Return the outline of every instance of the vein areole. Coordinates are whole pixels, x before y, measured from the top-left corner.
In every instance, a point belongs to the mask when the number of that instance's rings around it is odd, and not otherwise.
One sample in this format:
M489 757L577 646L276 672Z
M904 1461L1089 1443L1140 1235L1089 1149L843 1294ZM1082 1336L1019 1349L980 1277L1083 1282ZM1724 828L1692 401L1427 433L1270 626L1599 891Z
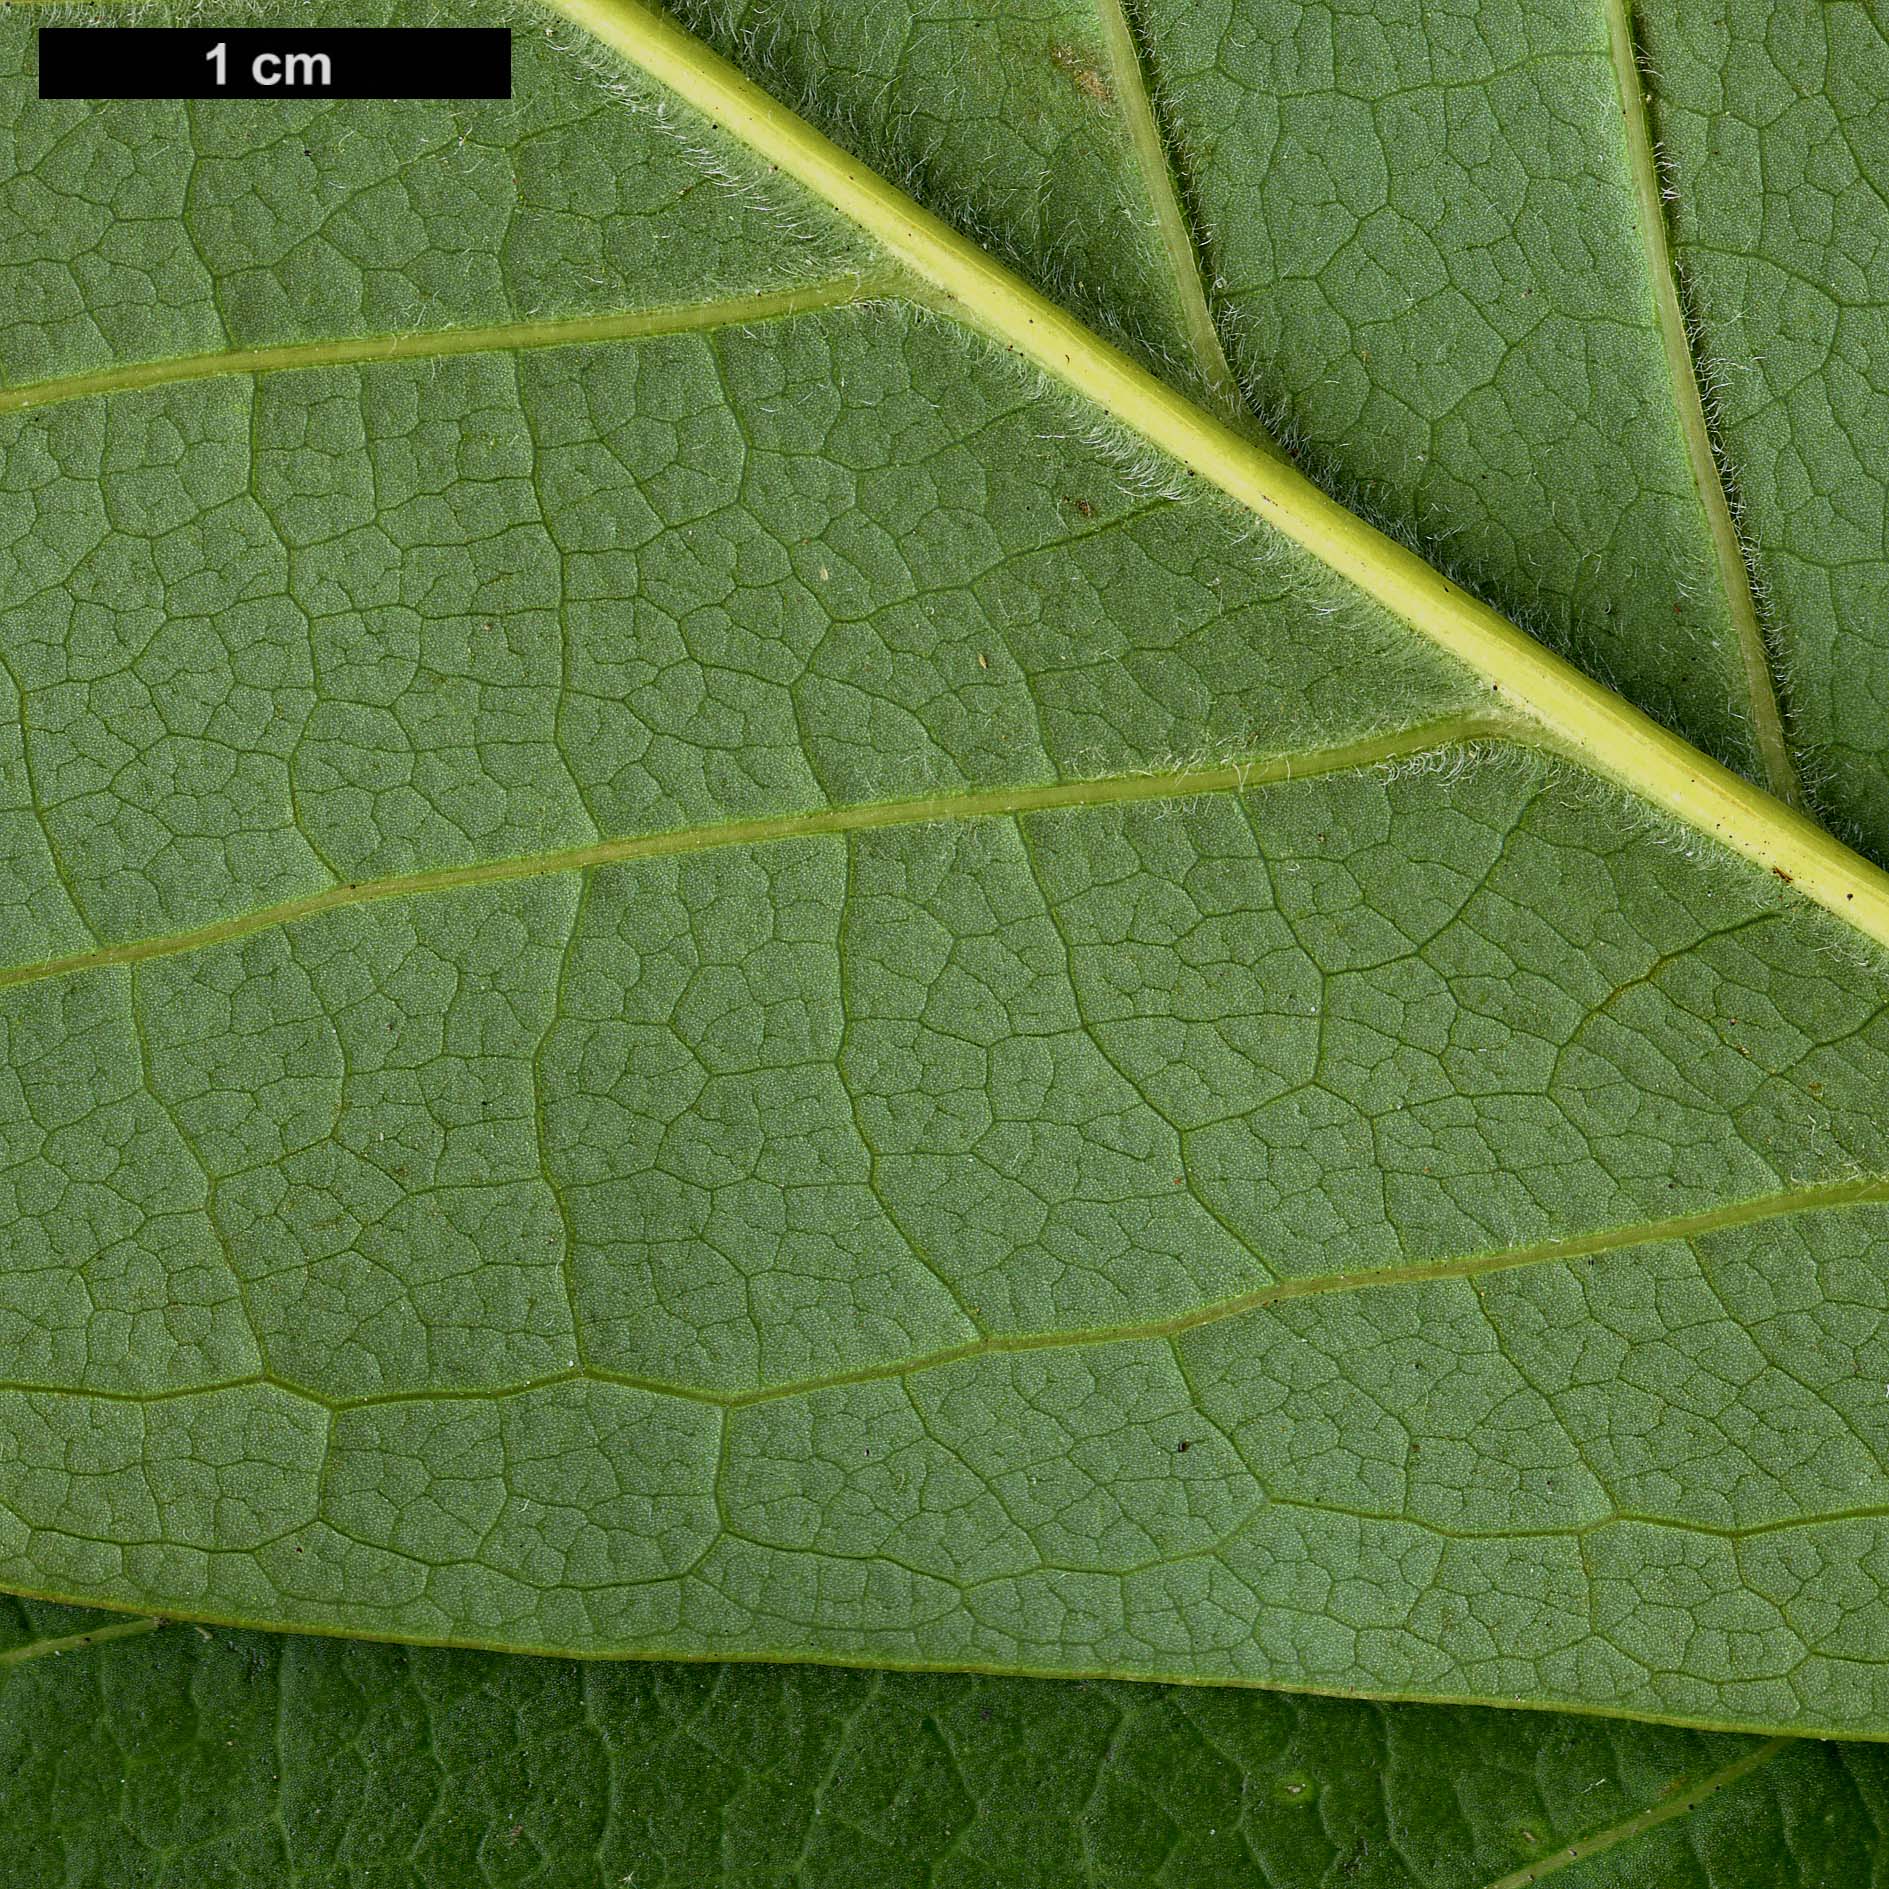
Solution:
M1794 809L1710 758L1557 656L1408 550L1346 510L1298 471L1153 376L892 184L841 149L699 41L635 0L543 1L849 219L916 277L926 299L1062 384L1261 518L1466 665L1487 684L1492 710L1516 715L1539 745L1567 755L1774 875L1878 944L1889 945L1889 877Z

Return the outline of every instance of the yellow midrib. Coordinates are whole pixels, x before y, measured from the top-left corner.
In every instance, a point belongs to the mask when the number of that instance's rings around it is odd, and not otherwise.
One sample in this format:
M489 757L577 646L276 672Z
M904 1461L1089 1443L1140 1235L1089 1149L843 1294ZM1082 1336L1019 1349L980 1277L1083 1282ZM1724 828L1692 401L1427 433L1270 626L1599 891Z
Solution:
M693 37L634 0L542 0L854 223L926 286L940 309L996 341L1257 515L1462 662L1487 685L1492 705L1524 716L1540 740L1769 872L1879 945L1889 946L1889 876L1795 810L1711 759L1558 657L1402 546L1357 518L1291 466L1163 383L875 172L857 161Z

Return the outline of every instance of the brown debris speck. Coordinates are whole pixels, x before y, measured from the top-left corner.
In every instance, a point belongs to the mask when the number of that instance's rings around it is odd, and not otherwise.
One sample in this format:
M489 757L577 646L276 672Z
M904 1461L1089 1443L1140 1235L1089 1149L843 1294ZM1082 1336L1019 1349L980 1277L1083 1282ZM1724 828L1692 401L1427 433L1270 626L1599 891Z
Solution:
M1099 105L1110 106L1113 102L1113 93L1106 75L1099 65L1074 48L1059 42L1051 47L1049 56L1052 63L1084 97Z

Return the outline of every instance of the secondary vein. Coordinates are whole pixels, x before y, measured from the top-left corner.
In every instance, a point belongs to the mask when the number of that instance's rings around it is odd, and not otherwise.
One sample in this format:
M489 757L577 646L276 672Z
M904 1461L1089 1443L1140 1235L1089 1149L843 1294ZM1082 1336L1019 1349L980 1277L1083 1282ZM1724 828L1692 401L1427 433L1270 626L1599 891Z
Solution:
M77 399L212 378L330 367L431 359L486 352L505 352L703 332L830 309L895 294L900 285L892 276L849 276L699 302L571 317L323 340L189 355L129 364L0 389L0 414L26 411Z
M914 274L941 310L1023 360L1258 516L1451 655L1487 684L1493 704L1516 709L1537 724L1545 740L1662 811L1783 880L1880 946L1889 947L1889 876L1805 816L1710 758L1557 656L1404 547L1364 522L1289 464L1154 376L869 167L857 161L699 41L637 0L543 0L706 118L820 197Z
M1678 276L1628 0L1603 0L1609 34L1611 61L1623 119L1629 169L1663 354L1695 490L1707 521L1716 569L1732 622L1760 760L1771 791L1790 805L1803 805L1801 784L1785 731L1776 686L1748 566L1740 542L1706 412L1690 329L1680 300Z
M0 1668L143 1635L164 1626L165 1620L151 1617L139 1617L76 1633L32 1641L0 1651Z
M1124 123L1151 208L1195 363L1214 399L1230 417L1245 414L1244 392L1228 361L1206 297L1198 244L1180 198L1173 161L1156 116L1142 54L1127 9L1129 0L1096 0L1097 17L1109 68L1110 87Z
M892 1364L710 1397L735 1408L848 1385L904 1377L984 1355L1076 1348L1170 1338L1294 1300L1387 1287L1426 1284L1573 1261L1665 1241L1685 1240L1793 1214L1852 1205L1889 1203L1889 1177L1871 1176L1808 1185L1663 1220L1638 1222L1528 1245L1385 1268L1287 1278L1174 1316L1104 1328L987 1337Z
M1307 752L1237 758L1213 765L1042 784L970 790L822 809L611 838L559 850L339 884L178 933L125 941L0 969L0 989L199 950L344 908L394 899L430 896L537 877L728 847L760 845L941 821L999 817L1226 793L1393 761L1476 740L1498 740L1515 731L1495 717L1458 716Z
M1889 1202L1889 1175L1813 1184L1667 1219L1626 1224L1544 1242L1394 1267L1284 1279L1174 1315L1112 1326L990 1335L885 1363L732 1391L584 1366L492 1391L398 1391L337 1400L311 1398L335 1410L417 1401L508 1397L560 1383L583 1381L606 1383L727 1409L741 1409L864 1384L904 1379L980 1358L1166 1340L1295 1300L1448 1281L1568 1262L1669 1241L1687 1240L1794 1214ZM247 1378L175 1392L122 1394L133 1402L243 1387L258 1380ZM4 1391L55 1392L60 1386L3 1384ZM278 1382L278 1388L310 1398L300 1386Z
M1653 1828L1691 1813L1715 1794L1766 1765L1797 1740L1781 1736L1768 1739L1730 1763L1670 1795L1657 1804L1562 1847L1549 1856L1503 1876L1488 1885L1486 1889L1527 1889L1573 1864L1598 1855Z

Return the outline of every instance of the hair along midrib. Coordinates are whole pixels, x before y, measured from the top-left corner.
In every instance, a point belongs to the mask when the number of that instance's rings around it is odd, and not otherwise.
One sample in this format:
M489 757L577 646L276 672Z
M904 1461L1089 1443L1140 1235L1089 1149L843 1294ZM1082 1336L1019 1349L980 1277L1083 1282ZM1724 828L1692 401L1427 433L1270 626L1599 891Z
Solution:
M1512 712L1535 726L1540 741L1777 877L1781 886L1826 908L1875 945L1889 948L1889 876L1801 813L1705 754L1546 648L1407 548L1355 515L1288 463L1153 375L882 176L846 152L701 42L637 0L540 0L705 119L712 133L732 138L850 221L920 282L933 306L970 327L1174 461L1180 475L1214 486L1465 665L1489 693L1491 710Z

